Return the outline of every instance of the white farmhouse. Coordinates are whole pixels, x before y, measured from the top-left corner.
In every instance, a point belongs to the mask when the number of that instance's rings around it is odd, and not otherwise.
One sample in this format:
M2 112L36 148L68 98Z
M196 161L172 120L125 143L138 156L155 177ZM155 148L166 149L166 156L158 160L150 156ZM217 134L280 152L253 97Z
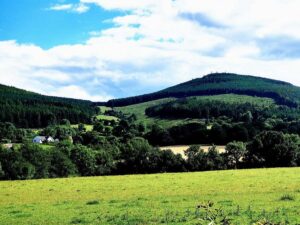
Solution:
M44 136L37 136L33 139L33 143L37 143L42 144L44 141L45 143L46 137Z
M47 138L46 136L46 140L48 143L52 143L55 142L54 138L50 136L48 136Z

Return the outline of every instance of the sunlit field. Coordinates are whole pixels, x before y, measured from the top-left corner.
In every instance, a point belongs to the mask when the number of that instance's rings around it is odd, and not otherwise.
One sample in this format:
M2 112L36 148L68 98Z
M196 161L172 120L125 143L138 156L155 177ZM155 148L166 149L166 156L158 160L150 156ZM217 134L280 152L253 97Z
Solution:
M263 219L273 222L282 222L282 224L300 224L300 168L285 168L281 169L268 169L225 171L167 174L98 177L15 181L0 181L0 224L125 224L209 224L203 221L204 213L199 205L211 202L213 210L220 209L233 224L251 224Z

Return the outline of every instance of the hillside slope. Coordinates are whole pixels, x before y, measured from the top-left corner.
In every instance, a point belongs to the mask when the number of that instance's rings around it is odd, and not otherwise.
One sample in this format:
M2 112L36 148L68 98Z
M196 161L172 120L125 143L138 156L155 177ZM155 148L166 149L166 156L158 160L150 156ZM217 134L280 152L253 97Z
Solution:
M114 99L107 102L107 106L123 106L165 98L173 97L178 98L193 96L213 95L222 94L238 94L272 98L277 104L290 106L291 107L297 107L300 102L300 88L289 83L265 78L227 73L215 73L209 75L176 85L160 91L148 94L120 99Z
M51 123L58 121L65 118L70 120L72 123L85 122L89 121L95 110L90 101L78 100L74 99L46 96L16 88L3 85L0 85L0 122L11 122L20 127L44 127Z

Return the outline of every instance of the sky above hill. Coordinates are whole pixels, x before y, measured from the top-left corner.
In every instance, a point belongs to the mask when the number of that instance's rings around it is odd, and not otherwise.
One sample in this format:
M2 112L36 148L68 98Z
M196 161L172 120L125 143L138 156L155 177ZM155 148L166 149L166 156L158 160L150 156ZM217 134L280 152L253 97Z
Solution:
M296 0L169 0L26 0L0 0L0 83L9 85L49 95L88 99L99 101L151 92L213 72L230 72L262 76L287 81L300 86L300 19L299 15L300 1Z

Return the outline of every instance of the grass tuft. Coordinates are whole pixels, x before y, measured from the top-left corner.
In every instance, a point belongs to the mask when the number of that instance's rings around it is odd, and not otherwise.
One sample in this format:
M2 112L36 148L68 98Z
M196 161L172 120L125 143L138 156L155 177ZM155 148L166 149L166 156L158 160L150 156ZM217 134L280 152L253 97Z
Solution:
M295 197L291 195L287 194L286 194L280 197L281 202L282 201L294 201L295 199Z
M97 205L101 203L97 200L91 200L93 201L89 201L85 204L88 205Z

